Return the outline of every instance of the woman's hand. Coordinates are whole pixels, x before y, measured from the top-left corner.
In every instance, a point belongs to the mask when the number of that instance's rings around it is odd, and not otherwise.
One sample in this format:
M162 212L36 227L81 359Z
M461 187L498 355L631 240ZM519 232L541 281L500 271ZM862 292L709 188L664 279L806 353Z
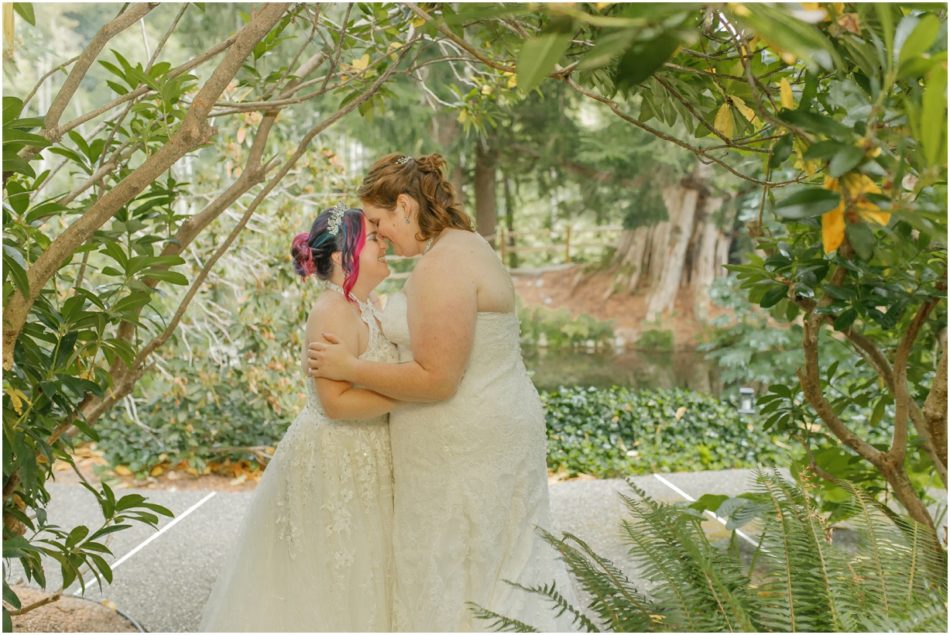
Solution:
M308 349L308 365L310 374L314 377L355 383L353 377L357 359L346 347L342 345L335 335L328 333L322 333L324 341L310 342Z

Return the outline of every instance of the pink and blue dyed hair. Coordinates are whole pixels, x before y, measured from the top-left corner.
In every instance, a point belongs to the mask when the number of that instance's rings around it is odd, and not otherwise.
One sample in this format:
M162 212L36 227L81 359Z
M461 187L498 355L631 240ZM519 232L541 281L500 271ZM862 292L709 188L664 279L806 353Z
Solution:
M342 269L344 274L343 290L347 299L353 301L350 293L359 276L359 257L365 245L366 237L362 210L350 208L344 212L336 236L331 235L328 228L330 209L321 213L314 222L309 233L299 233L292 241L291 253L296 271L303 279L314 273L319 279L328 280L332 275L334 264L331 258L333 253L340 252Z

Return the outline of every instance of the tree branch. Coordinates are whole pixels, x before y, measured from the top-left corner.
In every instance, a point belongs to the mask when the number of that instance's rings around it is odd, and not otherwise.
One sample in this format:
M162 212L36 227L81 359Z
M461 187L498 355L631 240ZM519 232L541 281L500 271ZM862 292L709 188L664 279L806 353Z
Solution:
M98 200L51 243L27 271L31 297L26 297L18 290L13 293L3 310L3 364L5 369L12 369L14 347L34 301L52 276L94 232L113 216L122 206L141 192L160 174L186 154L208 140L213 132L207 122L207 116L215 101L225 89L255 45L268 33L286 10L287 3L264 5L240 31L234 44L196 96L178 130L167 143L128 176Z
M907 366L908 358L922 326L930 313L937 303L938 299L931 299L923 304L918 310L907 331L901 341L896 352L893 369L894 381L894 393L896 410L895 417L895 427L891 446L889 450L897 462L902 463L905 455L908 436L908 423L910 407L909 403L913 400L907 382Z
M940 355L932 385L923 407L923 418L937 455L936 462L938 469L942 466L942 476L945 488L947 485L947 443L948 371L948 351L946 331L944 328L939 339Z
M618 116L625 121L655 136L685 149L724 168L731 173L746 181L762 186L768 185L771 189L800 182L805 175L790 180L774 182L764 181L744 174L722 160L708 153L706 149L688 144L672 136L645 124L623 112L617 103L610 99L581 87L568 76L561 79L578 93L606 105Z
M120 96L108 103L60 126L59 131L61 135L129 101L137 98L151 91L151 87L143 85L128 93ZM169 71L168 77L173 78L187 72L232 46L238 35L234 35L209 49L200 55L174 69Z
M78 60L80 56L78 55L54 67L48 71L39 79L31 90L23 100L23 111L25 111L27 105L45 81L47 79L58 71L63 70L68 66Z
M227 250L250 219L256 209L282 180L305 152L315 137L372 97L394 72L408 50L417 41L418 36L405 44L397 60L383 73L358 97L310 130L299 142L297 148L249 205L243 216L225 240L204 265L181 302L176 312L162 333L155 337L139 352L128 371L117 378L107 397L103 399L90 398L81 412L84 419L90 426L105 412L130 392L136 382L145 372L145 360L173 334L189 305L216 262ZM71 421L64 421L57 429L65 429L71 425ZM264 169L268 171L273 163L268 163Z
M44 119L44 125L43 136L52 141L58 140L62 133L58 128L59 121L69 102L79 87L82 80L106 43L116 35L136 22L156 7L159 3L144 3L134 5L107 24L102 27L87 47L83 50L59 92L54 99Z
M877 467L881 464L883 453L859 437L841 421L823 395L820 383L818 353L818 339L821 317L813 312L807 315L803 321L804 330L803 345L805 363L803 368L798 371L799 380L805 397L830 430L840 441Z

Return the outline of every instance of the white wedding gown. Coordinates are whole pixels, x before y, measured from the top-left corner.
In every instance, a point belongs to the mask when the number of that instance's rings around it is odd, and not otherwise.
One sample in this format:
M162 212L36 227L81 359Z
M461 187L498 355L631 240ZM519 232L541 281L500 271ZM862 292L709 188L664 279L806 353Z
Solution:
M387 417L339 423L326 417L317 398L312 379L305 375L309 402L285 434L254 495L234 550L206 605L200 627L202 631L391 631L393 490L389 426ZM370 332L368 347L360 358L383 362L397 362L396 349L381 334L374 318L363 312Z
M474 618L467 601L548 631L575 631L567 614L557 619L548 599L511 587L505 580L531 585L557 583L558 590L573 604L575 599L565 566L553 548L539 537L536 526L551 530L547 481L545 419L539 397L526 372L520 352L518 319L514 313L478 313L471 356L455 397L444 402L406 406L390 414L395 492L393 547L395 563L393 630L401 631L457 631L488 630L491 623ZM399 346L400 360L412 359L405 296L401 293L391 295L381 318L386 338Z

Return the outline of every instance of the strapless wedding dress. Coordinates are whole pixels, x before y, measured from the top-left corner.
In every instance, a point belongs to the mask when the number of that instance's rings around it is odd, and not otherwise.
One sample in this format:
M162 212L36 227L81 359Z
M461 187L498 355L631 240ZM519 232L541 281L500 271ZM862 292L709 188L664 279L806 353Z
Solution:
M391 548L393 501L391 456L388 416L349 422L331 420L324 414L310 377L305 375L309 401L285 434L257 488L230 557L208 600L200 627L202 631L391 631L392 553ZM396 348L382 336L373 316L364 311L363 319L370 329L369 344L361 359L392 363L397 361Z
M528 585L556 583L559 590L572 604L575 599L565 565L536 532L536 526L551 530L547 481L545 420L538 394L527 374L520 351L518 318L514 314L481 312L477 316L472 353L456 395L445 402L405 406L390 415L395 491L393 546L395 565L393 629L400 631L458 631L489 630L489 623L474 618L467 601L549 631L575 631L567 614L556 619L550 603L542 597L511 587L505 579ZM382 327L388 339L398 345L401 361L412 359L405 295L392 294L382 315Z

